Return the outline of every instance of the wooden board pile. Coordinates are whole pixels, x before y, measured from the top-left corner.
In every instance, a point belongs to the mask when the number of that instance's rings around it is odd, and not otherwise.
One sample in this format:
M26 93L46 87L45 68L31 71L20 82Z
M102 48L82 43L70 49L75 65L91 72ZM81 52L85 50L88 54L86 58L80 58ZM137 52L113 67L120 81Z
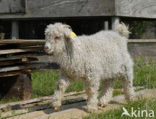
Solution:
M5 77L14 76L18 75L22 73L27 73L39 70L39 66L40 66L38 61L38 57L37 56L45 55L44 51L43 50L44 40L0 40L0 77Z

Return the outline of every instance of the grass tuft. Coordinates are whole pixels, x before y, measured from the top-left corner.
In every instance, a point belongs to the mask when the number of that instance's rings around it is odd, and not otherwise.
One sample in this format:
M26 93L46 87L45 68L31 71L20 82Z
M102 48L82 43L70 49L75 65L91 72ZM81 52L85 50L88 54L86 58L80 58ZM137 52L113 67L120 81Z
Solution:
M141 86L145 85L149 88L156 88L156 65L155 61L148 57L145 58L141 57L139 58L136 60L135 59L134 72L134 86Z
M147 118L149 117L146 118L144 114L143 117L130 117L123 115L125 116L121 116L123 112L123 110L121 107L120 109L116 109L108 111L104 113L94 114L90 114L89 116L82 118L85 119L138 119L136 118L141 119L151 119L151 117ZM132 106L133 108L133 109L138 111L138 110L142 111L140 110L148 110L146 111L153 110L155 113L156 111L156 99L149 99L151 100L146 99L142 99L134 102L131 102L126 105L123 105L127 110L130 114Z
M53 94L55 89L56 89L56 83L60 74L59 71L53 71L47 70L49 71L42 72L38 72L32 73L32 79L33 93L33 97L37 97L51 95Z
M47 70L49 71L42 72L38 72L32 73L32 78L33 94L34 99L35 97L46 96L51 95L53 94L55 89L56 89L56 83L59 77L60 73L59 71L53 71ZM84 86L84 83L80 81L76 81L74 82L70 85L66 91L66 92L77 91L83 90Z

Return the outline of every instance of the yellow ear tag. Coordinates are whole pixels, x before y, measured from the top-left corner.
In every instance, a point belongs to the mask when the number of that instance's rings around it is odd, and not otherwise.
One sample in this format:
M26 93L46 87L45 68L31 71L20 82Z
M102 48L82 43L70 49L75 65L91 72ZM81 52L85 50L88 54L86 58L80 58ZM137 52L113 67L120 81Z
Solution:
M70 34L71 38L75 38L76 36L77 35L73 32L70 32Z

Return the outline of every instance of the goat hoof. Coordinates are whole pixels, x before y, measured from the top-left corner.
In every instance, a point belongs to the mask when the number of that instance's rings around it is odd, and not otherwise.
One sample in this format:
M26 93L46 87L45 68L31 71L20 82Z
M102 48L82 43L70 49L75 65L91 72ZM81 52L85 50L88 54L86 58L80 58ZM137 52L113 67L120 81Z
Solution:
M103 108L107 106L106 104L101 104L101 103L97 105L102 108Z
M98 109L96 108L90 107L86 107L86 111L89 113L96 113Z
M60 110L59 109L59 106L55 106L54 109L56 111Z

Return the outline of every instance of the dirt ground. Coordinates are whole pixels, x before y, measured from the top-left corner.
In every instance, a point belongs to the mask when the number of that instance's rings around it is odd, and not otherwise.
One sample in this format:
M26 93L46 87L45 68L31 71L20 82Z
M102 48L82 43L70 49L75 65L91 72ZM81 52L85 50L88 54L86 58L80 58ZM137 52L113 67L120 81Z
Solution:
M85 111L86 102L80 102L78 103L77 103L65 105L62 106L59 111L55 111L51 108L43 110L32 112L20 115L13 117L9 118L12 119L83 119L81 118L90 114ZM123 95L119 96L114 97L110 103L110 104L103 108L99 108L99 110L95 113L105 112L109 110L115 109L120 107L124 104L126 104L125 100ZM137 100L142 97L145 98L155 98L156 96L156 89L152 89L154 90L143 90L136 93L136 97L135 100Z

